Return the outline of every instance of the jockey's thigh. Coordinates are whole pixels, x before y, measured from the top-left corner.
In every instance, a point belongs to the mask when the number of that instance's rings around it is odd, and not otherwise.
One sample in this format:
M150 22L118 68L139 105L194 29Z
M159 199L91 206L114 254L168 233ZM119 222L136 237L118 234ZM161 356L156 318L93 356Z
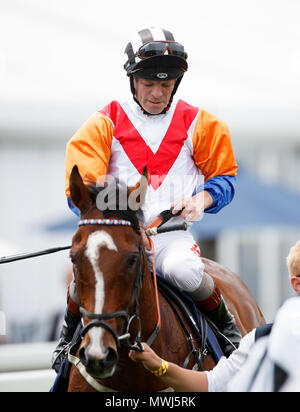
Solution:
M193 237L189 231L174 231L160 234L151 238L154 244L155 255L156 271L167 280L181 290L187 292L193 292L199 288L203 277L204 265L200 257L200 250ZM148 257L151 268L152 266L151 254L148 253Z

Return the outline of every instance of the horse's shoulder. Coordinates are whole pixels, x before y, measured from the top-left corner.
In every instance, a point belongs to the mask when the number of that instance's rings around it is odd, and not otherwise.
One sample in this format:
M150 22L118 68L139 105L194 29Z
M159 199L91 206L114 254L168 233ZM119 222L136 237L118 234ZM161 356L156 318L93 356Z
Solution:
M225 285L227 284L230 285L235 282L239 282L238 283L242 282L243 283L239 277L236 274L226 267L215 261L202 257L202 260L205 265L205 271L211 275L217 283L221 283Z

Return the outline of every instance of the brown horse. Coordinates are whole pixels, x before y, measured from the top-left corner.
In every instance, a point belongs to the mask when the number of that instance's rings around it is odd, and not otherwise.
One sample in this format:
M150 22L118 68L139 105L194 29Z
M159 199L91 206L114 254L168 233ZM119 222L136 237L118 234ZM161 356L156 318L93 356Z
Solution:
M81 225L73 238L70 254L74 267L74 271L84 327L82 334L83 338L76 356L72 358L77 367L72 364L68 391L90 391L151 392L168 390L164 384L139 364L131 361L127 355L130 348L140 349L139 342L148 340L150 336L155 337L151 346L163 359L182 365L190 352L186 336L174 312L162 295L156 300L155 284L148 266L136 211L130 210L100 211L96 205L97 188L85 185L75 165L70 178L71 199L74 205L79 208L81 215ZM220 288L229 307L234 316L243 335L259 325L265 323L261 311L244 283L233 273L214 262L204 259L207 272L211 274ZM204 370L209 370L216 364L209 354L203 363ZM128 189L127 195L132 194L134 190L144 190L137 184L136 188ZM160 319L161 327L157 335L153 334ZM191 357L188 368L192 368L196 362ZM191 329L186 325L191 334Z

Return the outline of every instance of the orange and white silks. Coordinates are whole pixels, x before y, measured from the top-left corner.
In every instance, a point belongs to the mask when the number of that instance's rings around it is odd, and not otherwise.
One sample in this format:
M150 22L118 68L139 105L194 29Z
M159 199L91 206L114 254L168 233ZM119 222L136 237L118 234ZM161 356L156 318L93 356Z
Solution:
M137 104L133 100L125 102L114 101L98 112L92 115L67 144L66 159L66 194L69 198L69 178L72 168L76 164L82 177L96 181L102 176L109 175L123 179L127 185L135 185L146 165L150 176L149 186L143 208L145 223L149 222L163 210L168 209L174 201L191 196L197 186L213 177L222 175L236 176L237 167L233 152L228 128L226 124L206 111L190 105L181 100L173 103L170 109L166 114L155 116L145 115Z

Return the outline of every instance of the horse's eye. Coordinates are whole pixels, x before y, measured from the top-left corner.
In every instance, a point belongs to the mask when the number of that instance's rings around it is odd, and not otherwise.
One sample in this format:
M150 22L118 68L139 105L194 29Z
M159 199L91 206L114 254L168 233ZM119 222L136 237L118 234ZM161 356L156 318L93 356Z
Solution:
M127 265L128 269L132 269L136 262L137 262L138 258L138 256L136 255L131 255L127 260Z
M69 257L70 259L73 264L75 263L75 260L73 255L72 254L71 252L69 255Z

